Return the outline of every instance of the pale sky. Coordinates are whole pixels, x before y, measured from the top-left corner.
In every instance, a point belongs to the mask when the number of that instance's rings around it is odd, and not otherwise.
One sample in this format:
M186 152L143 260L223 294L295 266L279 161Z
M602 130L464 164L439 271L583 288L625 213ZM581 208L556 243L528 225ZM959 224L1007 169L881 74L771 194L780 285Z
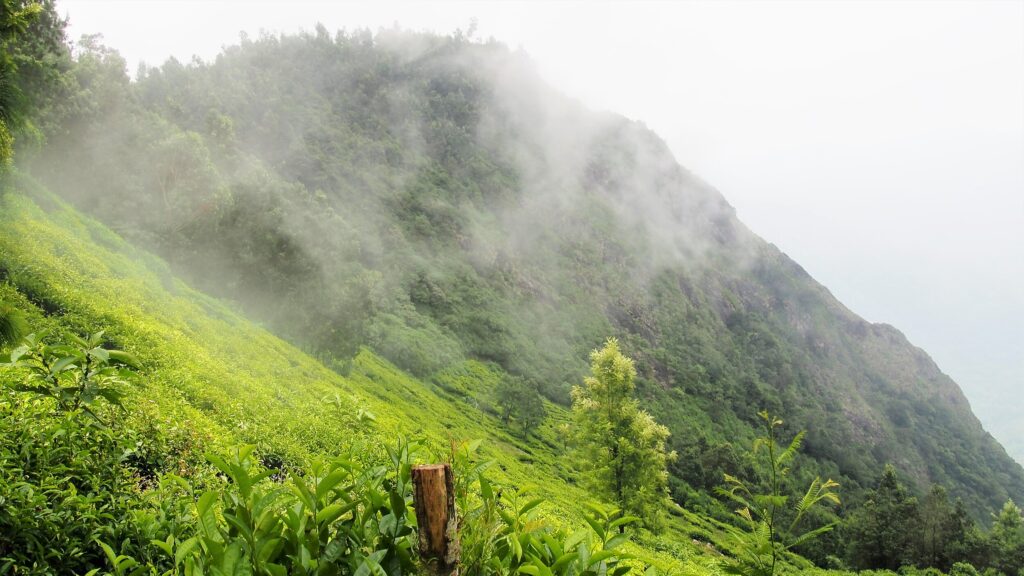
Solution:
M748 226L796 260L855 312L871 321L893 323L961 385L986 427L1024 463L1024 425L1010 426L1024 419L1024 0L996 2L802 2L512 3L398 3L61 0L57 7L71 18L71 36L98 32L128 59L132 72L140 61L159 66L167 57L212 59L223 45L237 43L239 32L311 30L318 21L330 30L392 26L448 33L476 22L477 37L491 37L529 53L551 84L592 108L612 110L645 123L667 141L679 161L722 192Z

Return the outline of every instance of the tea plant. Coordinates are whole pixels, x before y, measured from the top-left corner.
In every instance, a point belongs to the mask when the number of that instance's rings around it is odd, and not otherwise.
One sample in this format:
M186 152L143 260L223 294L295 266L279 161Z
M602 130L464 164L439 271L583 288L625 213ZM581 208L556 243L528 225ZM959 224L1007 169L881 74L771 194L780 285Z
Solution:
M44 336L32 334L25 337L22 344L12 351L9 363L0 364L0 367L23 369L25 375L21 382L10 385L12 390L54 400L59 411L66 412L76 412L80 410L96 419L101 420L92 406L100 398L114 406L122 407L123 389L133 375L131 368L136 368L140 365L136 358L125 351L105 349L102 345L104 332L100 331L84 339L70 333L66 342L47 344Z
M532 576L618 576L628 573L633 567L622 562L632 557L618 549L630 539L623 528L640 520L636 517L623 515L622 510L591 504L584 516L588 527L573 531L553 526L537 516L538 509L546 500L535 496L529 488L517 489L509 497L503 489L496 490L485 474L492 462L475 463L472 456L480 443L476 441L455 447L452 456L456 479L457 503L463 515L460 534L463 553L463 573L470 575L499 575L526 574Z
M147 542L132 519L140 505L137 476L131 465L139 438L129 431L102 425L75 412L54 412L50 403L8 389L0 391L0 574L51 573L57 569L64 573L82 573L104 563L104 556L94 539L118 544L123 551L144 560L148 557Z
M209 455L209 460L228 483L195 497L188 482L172 475L165 476L158 490L159 512L139 515L140 524L160 527L171 532L150 540L164 558L145 564L97 539L112 573L133 575L149 571L190 575L207 574L396 576L417 573L415 516L412 512L411 468L421 442L401 440L395 448L386 448L389 464L365 466L348 457L319 461L293 474L285 484L272 481L274 471L261 467L250 446L242 446L227 456ZM593 576L622 576L632 568L622 562L631 557L618 549L629 539L620 529L639 520L592 504L585 518L589 527L572 532L551 526L535 516L544 499L531 497L529 490L519 490L507 498L482 475L488 465L469 462L470 449L462 448L459 465L472 464L458 486L460 509L464 510L460 523L462 540L469 545L460 573L470 575Z
M253 455L253 446L241 447L227 457L212 455L208 458L230 484L201 494L190 511L195 520L191 534L173 535L152 542L172 560L175 574L249 574L275 576L290 574L330 575L345 574L406 574L414 571L413 543L414 517L408 513L411 500L411 459L419 443L402 441L397 448L389 451L391 466L362 466L352 459L342 458L313 462L304 472L293 474L285 485L268 480L275 471L263 468Z

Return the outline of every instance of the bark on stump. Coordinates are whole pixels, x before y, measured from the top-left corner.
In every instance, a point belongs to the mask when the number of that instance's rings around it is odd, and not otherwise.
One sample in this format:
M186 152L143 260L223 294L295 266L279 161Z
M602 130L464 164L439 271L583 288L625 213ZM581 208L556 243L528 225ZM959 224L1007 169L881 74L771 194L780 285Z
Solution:
M458 537L458 523L454 500L454 480L451 466L447 464L415 466L412 470L412 478L414 490L414 504L418 526L420 556L436 574L446 575L457 575L460 556L460 547Z

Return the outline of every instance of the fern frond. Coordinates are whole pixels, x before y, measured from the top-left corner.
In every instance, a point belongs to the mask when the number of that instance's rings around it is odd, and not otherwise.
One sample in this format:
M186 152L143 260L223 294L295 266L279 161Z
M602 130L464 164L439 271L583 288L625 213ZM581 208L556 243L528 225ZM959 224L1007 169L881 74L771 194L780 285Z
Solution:
M831 489L836 488L840 485L831 479L822 482L820 477L816 477L809 486L807 491L795 508L797 513L790 525L789 531L792 533L806 512L811 508L823 500L827 500L836 504L840 503L839 496Z
M727 490L722 488L716 488L716 493L721 496L730 500L742 507L747 508L753 508L752 504L741 494L735 488Z
M0 346L13 344L20 340L28 331L27 323L23 316L18 312L8 307L0 307Z
M807 532L795 538L784 547L785 550L789 550L826 533L834 529L837 523L832 523Z
M804 437L806 433L805 431L801 431L793 438L788 447L776 458L776 466L782 468L785 463L793 459L799 451Z

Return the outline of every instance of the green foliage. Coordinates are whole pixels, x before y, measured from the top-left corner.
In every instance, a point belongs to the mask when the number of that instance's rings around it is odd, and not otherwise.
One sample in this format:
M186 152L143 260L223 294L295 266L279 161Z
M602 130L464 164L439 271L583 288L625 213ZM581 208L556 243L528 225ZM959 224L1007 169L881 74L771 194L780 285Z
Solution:
M411 491L409 472L417 444L402 442L390 455L390 466L364 466L347 457L314 462L306 469L294 473L284 485L266 480L280 471L263 468L253 456L254 446L238 447L229 457L209 456L209 460L224 476L229 485L199 494L190 507L190 531L153 540L177 571L186 574L219 573L240 573L260 575L303 574L400 574L414 572L413 542L414 520L410 513Z
M640 409L633 395L636 372L633 361L622 354L617 340L609 339L603 348L591 354L591 376L585 379L583 386L573 388L573 411L577 427L580 464L599 495L605 495L628 513L642 518L645 524L656 529L660 524L662 511L668 502L666 465L677 456L666 451L665 444L669 434L667 428L656 423L648 413Z
M54 400L58 409L67 412L81 411L99 420L97 413L93 408L95 401L102 399L117 407L121 407L126 385L134 374L130 368L139 368L139 362L129 353L119 350L110 350L102 347L103 331L84 339L73 334L69 335L67 341L51 345L45 342L45 336L27 335L23 344L12 351L9 362L0 366L19 370L24 376L19 383L11 385L11 389L18 392L28 393Z
M495 392L497 403L500 408L502 423L508 426L515 420L522 435L526 438L541 422L546 414L542 398L536 385L521 377L507 376L499 382Z
M912 527L918 524L917 501L899 481L894 466L887 465L876 487L862 507L857 510L850 519L847 529L850 541L850 558L853 565L859 568L877 568L894 570L911 561L911 538L915 531Z
M410 474L418 443L402 442L388 452L391 464L365 467L349 457L317 462L294 473L285 485L268 481L275 471L264 469L252 456L253 446L239 448L229 457L209 456L209 460L223 473L228 484L194 498L187 492L191 516L183 533L152 540L179 574L234 573L275 576L286 574L361 575L399 575L419 572L414 548L416 540ZM486 466L477 466L459 476L462 538L465 544L464 573L480 575L530 574L588 576L629 573L630 567L620 563L631 557L617 549L628 540L618 529L638 520L594 506L586 517L589 527L573 533L553 529L535 519L535 509L545 502L543 498L527 498L524 490L507 499L482 475ZM141 566L129 556L117 557L103 543L111 568ZM189 486L176 478L174 486ZM464 459L471 452L463 446Z
M139 366L130 353L102 348L102 332L83 339L71 334L66 342L49 345L32 333L11 353L10 362L1 364L0 395L0 501L4 504L0 519L0 571L43 570L60 565L65 570L81 572L99 562L93 540L100 537L116 542L135 540L129 548L140 551L139 532L131 518L138 505L138 474L152 472L144 458L143 440L132 430L104 425L114 409L122 409L123 387L134 374L124 366Z
M996 516L990 534L990 552L992 556L992 567L1008 575L1012 575L1024 570L1024 521L1020 508L1010 499Z
M848 543L848 557L851 565L858 568L881 568L893 570L908 565L934 568L940 571L950 571L957 562L967 562L982 568L1000 566L997 560L1006 554L992 551L992 540L995 536L995 526L989 537L982 534L959 499L951 502L944 487L936 485L921 498L914 497L900 482L895 468L890 465L885 468L876 488L866 496L866 500L861 506L854 508L844 527L844 533Z
M411 468L423 444L401 440L380 464L362 464L368 447L353 447L347 456L317 460L288 474L261 465L252 446L238 447L225 457L211 454L206 458L224 480L199 493L188 480L166 473L147 494L143 490L137 465L142 443L134 429L97 425L101 413L116 409L120 404L88 406L63 395L9 385L0 398L0 499L8 504L0 513L0 568L17 572L54 569L96 574L104 563L113 574L142 574L162 571L185 574L295 574L396 575L416 573L415 518L411 510ZM629 556L615 550L627 540L611 532L635 520L595 508L586 518L600 539L585 530L571 534L536 523L529 516L545 499L521 500L524 492L507 501L482 474L486 466L472 466L468 449L460 463L460 502L470 511L469 501L480 503L462 520L469 543L482 532L491 534L486 559L475 557L481 574L623 574L629 569L618 564ZM72 337L75 346L46 346L29 337L0 375L13 380L33 382L60 374L63 358L77 357L84 378L99 388L99 349L102 333L85 340ZM107 351L126 363L133 359L116 351ZM87 407L96 419L76 418ZM54 363L52 357L70 353Z
M52 0L37 1L33 0L0 0L0 174L8 169L14 153L14 137L16 133L30 125L30 116L36 104L25 93L26 73L31 73L45 55L24 50L24 46L38 42L37 37L42 27L48 24L55 11ZM62 30L62 25L51 28Z
M839 485L831 479L824 481L816 477L799 500L791 504L791 496L783 491L783 479L791 473L792 462L799 451L804 434L800 431L787 445L779 444L778 431L784 421L763 410L759 415L764 423L764 435L754 441L752 452L759 465L760 477L757 482L745 481L729 475L724 476L728 485L719 492L739 507L736 512L743 523L743 528L730 527L729 531L739 543L736 560L726 565L726 572L746 576L772 576L777 573L783 556L793 548L821 536L834 528L835 524L805 528L802 524L809 512L820 504L828 502L839 504L838 494L834 490Z
M4 0L0 5L0 47L2 51L0 55L0 171L7 171L13 154L13 138L12 131L20 120L17 107L19 94L14 79L16 68L8 52L9 38L13 38L23 32L29 20L36 14L22 9L20 0Z
M919 502L918 509L919 527L914 532L914 560L916 565L934 567L943 571L949 571L957 560L971 559L973 552L975 526L965 510L961 501L950 502L946 489L936 484Z
M949 576L981 576L974 566L969 563L963 562L955 562L949 570Z
M23 315L16 310L8 306L0 306L0 348L17 343L28 333L28 325Z
M457 501L463 516L460 535L462 550L463 574L509 576L516 574L535 576L623 576L638 566L628 561L634 557L621 549L630 540L624 528L640 520L636 517L623 515L622 511L591 504L584 516L587 527L575 531L553 526L541 518L539 511L546 501L528 488L516 490L510 496L486 478L486 471L494 462L475 463L473 457L479 442L457 445L453 454L457 480Z
M374 346L399 366L417 376L426 377L463 359L460 345L442 331L434 326L428 326L418 330L408 325L398 317L388 315L380 318L369 327L370 339Z
M119 463L106 469L129 478L129 495L118 517L132 523L113 531L74 532L74 542L57 538L68 551L87 550L72 564L80 574L97 567L114 571L97 539L110 547L115 558L130 557L142 567L154 566L159 573L173 569L173 557L152 541L158 540L178 553L180 544L197 535L196 498L211 490L219 494L214 505L220 514L233 485L203 454L235 455L234 445L249 443L258 446L251 455L261 463L246 473L253 476L268 468L280 471L259 482L253 492L282 487L290 493L290 478L310 478L311 463L350 453L362 471L381 466L394 470L384 445L402 434L423 434L432 453L446 452L451 435L487 438L479 452L495 464L487 475L493 492L511 495L531 483L530 499L543 498L548 503L530 511L546 533L574 532L585 524L580 504L592 496L558 477L567 472L561 450L549 447L561 441L555 424L568 421L568 414L556 406L528 443L514 440L501 430L499 419L477 408L471 397L456 401L365 350L355 359L349 376L340 376L170 276L165 265L130 246L93 221L81 217L59 201L40 193L48 213L19 193L0 197L0 302L14 307L41 333L83 332L100 323L110 327L111 342L136 354L147 369L143 382L125 388L124 411L103 401L92 406L109 426L105 429L92 418L73 417L78 426L92 430L109 430L127 444L109 452ZM457 376L466 390L490 395L503 374L497 367L469 361ZM10 387L30 374L25 368L0 369L1 388L53 415L56 401L49 397L13 392ZM5 417L3 424L33 433L31 416L13 421ZM70 561L56 550L39 571ZM646 548L629 550L644 561L661 555ZM34 437L27 441L44 450L48 441ZM686 556L659 558L669 567ZM7 462L24 469L16 455ZM497 509L511 506L504 497ZM600 547L594 535L590 551ZM93 458L82 447L78 456Z
M655 135L624 119L589 113L555 96L521 60L495 44L397 31L326 33L248 38L208 63L170 61L129 81L123 57L89 38L76 51L75 61L57 61L59 87L34 93L59 95L34 122L63 131L25 165L55 191L169 262L171 272L201 290L223 299L340 373L348 373L363 346L424 379L471 359L496 364L508 375L526 378L553 404L568 405L571 386L587 372L587 353L609 333L618 336L636 360L638 399L670 433L670 448L690 456L669 468L672 494L689 505L715 508L707 495L723 472L739 473L743 465L726 448L754 437L758 424L750 407L789 408L789 420L809 432L805 477L832 476L853 496L866 489L884 461L907 461L913 491L923 492L932 481L947 485L978 521L1008 498L1024 499L1024 474L980 428L964 406L947 403L956 386L894 331L853 316L793 262L743 229L721 197L681 169ZM552 141L540 118L556 118L563 141ZM837 554L840 543L822 540L815 544ZM874 425L863 429L850 414L862 415ZM490 392L474 398L479 406L493 402Z
M13 146L14 140L6 120L0 118L0 172L7 169L14 152ZM0 94L5 90L6 82L3 75L0 75Z
M919 492L930 481L943 482L977 519L1009 497L1024 497L1024 476L962 406L945 402L956 386L891 328L868 324L853 316L783 254L746 233L722 198L678 167L658 137L623 119L588 113L555 98L520 61L498 45L396 31L304 34L246 39L209 63L170 61L129 81L123 57L87 37L72 60L53 0L43 0L39 14L7 49L16 68L0 85L19 96L18 169L30 170L56 191L118 232L83 218L21 175L9 179L39 206L14 193L0 203L0 293L58 332L111 325L120 346L141 352L152 371L144 387L121 399L171 447L155 469L195 473L205 468L201 454L248 442L266 465L287 469L370 439L423 432L436 447L453 435L487 436L496 476L517 485L535 480L567 524L582 521L572 510L591 495L577 486L574 462L565 457L568 390L586 372L586 353L607 334L617 334L636 360L635 397L649 412L630 432L687 454L669 467L671 492L693 509L671 516L643 554L662 553L693 568L703 558L736 551L718 523L729 512L705 494L724 472L741 478L751 463L733 448L757 434L750 406L793 407L790 421L809 431L805 460L782 485L789 492L819 476L837 478L852 495L870 484L881 463L898 458L914 471L908 491ZM524 438L513 438L496 426L495 383L521 377L554 404ZM799 551L822 563L844 544L831 533ZM319 364L240 317L243 311L314 357ZM34 129L51 141L35 155L20 152ZM440 395L377 355L411 373L460 391ZM557 118L566 141L551 141L542 118ZM804 518L807 523L830 523L832 514L821 507ZM178 279L231 302L226 306L193 292ZM174 524L171 512L151 512L157 525ZM168 265L127 244L121 236L159 254ZM472 362L486 374L452 374ZM665 502L660 487L642 498ZM128 553L111 541L112 558ZM510 413L512 425L532 420Z
M135 512L141 508L139 484L148 468L141 456L142 440L138 434L117 426L98 426L94 420L73 412L54 412L52 400L18 393L6 388L0 392L0 539L0 573L82 573L104 563L102 551L94 544L95 538L110 542L141 558L150 556L144 537L134 522ZM0 371L0 381L7 376Z

